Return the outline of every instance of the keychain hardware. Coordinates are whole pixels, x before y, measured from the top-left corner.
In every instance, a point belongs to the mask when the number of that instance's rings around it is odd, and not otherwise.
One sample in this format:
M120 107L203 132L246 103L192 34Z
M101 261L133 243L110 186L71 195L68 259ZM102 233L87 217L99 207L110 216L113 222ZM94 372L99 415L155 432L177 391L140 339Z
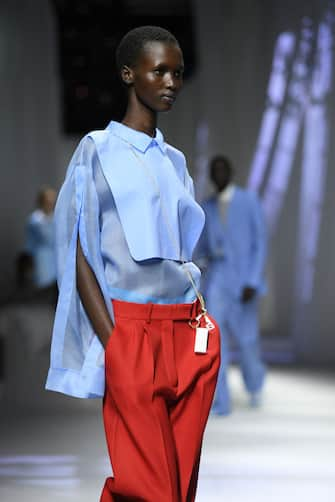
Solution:
M200 326L201 318L204 317L205 317L206 321L208 319L206 313L207 315L207 310L204 308L202 308L202 310L200 314L194 319L189 320L188 322L190 326L190 327L195 329L199 327Z

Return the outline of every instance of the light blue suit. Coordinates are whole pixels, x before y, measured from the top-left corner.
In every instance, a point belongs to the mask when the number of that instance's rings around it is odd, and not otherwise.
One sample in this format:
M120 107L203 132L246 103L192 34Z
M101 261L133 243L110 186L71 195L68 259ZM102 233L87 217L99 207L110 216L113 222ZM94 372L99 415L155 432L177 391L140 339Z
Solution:
M265 290L263 272L266 255L266 231L261 208L257 197L254 193L235 187L233 195L227 206L224 219L220 213L218 197L214 197L205 202L203 207L206 214L206 223L197 252L198 256L206 261L206 269L203 281L203 288L209 312L213 315L220 327L222 344L221 351L221 364L213 410L222 414L229 414L231 405L227 381L228 350L227 341L228 333L232 334L240 352L241 369L246 388L249 393L254 394L261 390L265 374L265 368L261 361L259 347L258 304L259 295L264 294ZM245 286L256 288L257 294L249 303L241 303L241 296Z

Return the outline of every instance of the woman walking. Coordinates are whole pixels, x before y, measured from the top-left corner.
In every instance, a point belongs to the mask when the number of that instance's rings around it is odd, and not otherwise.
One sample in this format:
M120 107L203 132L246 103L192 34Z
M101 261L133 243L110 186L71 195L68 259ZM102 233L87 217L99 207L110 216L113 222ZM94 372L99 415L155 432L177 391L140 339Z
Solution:
M128 96L127 110L121 123L112 121L105 130L91 132L82 139L71 161L56 207L56 234L60 293L55 321L47 388L82 398L103 396L103 416L113 475L106 480L100 501L190 502L195 499L202 440L213 396L219 365L219 332L213 320L208 317L198 287L201 273L192 262L192 253L204 226L204 214L193 198L193 185L182 153L166 143L157 126L157 113L171 110L182 84L184 62L178 42L172 34L159 27L146 26L134 29L124 36L117 50L117 66Z

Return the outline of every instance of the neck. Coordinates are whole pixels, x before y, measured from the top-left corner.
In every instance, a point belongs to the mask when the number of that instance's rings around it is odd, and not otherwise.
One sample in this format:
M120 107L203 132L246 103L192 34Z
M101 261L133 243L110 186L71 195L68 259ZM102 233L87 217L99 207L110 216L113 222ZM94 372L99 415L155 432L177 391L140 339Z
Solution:
M136 130L147 134L150 136L154 137L157 124L157 113L145 107L137 102L132 102L132 100L129 100L127 109L124 117L122 120L123 124Z
M222 188L218 188L217 192L218 192L219 194L224 192L228 189L227 188L231 186L231 182L230 182Z

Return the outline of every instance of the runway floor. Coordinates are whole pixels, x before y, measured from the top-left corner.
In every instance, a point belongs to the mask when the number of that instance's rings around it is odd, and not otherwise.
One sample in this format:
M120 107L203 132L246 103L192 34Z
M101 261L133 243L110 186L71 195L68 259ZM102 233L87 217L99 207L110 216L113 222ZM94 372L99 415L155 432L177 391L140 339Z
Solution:
M207 429L202 458L197 502L300 502L335 502L335 375L324 374L299 370L275 369L270 371L264 396L263 406L258 409L249 409L237 369L232 369L230 377L234 398L234 413L229 417L211 417ZM109 472L109 466L105 448L99 402L73 402L73 410L69 410L68 401L66 414L59 409L52 414L10 417L2 417L0 431L0 502L60 502L64 501L83 502L97 502L104 479Z

